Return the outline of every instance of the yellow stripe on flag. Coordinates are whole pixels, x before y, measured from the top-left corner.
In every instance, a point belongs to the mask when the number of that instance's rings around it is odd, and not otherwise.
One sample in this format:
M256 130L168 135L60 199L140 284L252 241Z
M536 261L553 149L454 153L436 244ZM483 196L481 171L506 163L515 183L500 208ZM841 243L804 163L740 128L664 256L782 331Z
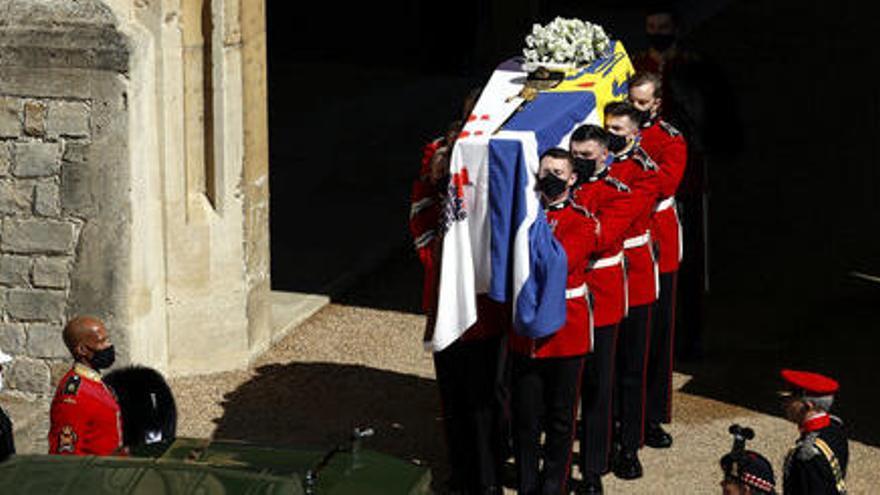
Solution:
M608 103L625 99L627 95L627 81L635 72L630 59L621 41L616 41L613 55L584 68L567 70L563 81L554 88L546 90L546 92L564 92L587 91L593 92L596 98L596 110L600 120L603 121L604 108Z

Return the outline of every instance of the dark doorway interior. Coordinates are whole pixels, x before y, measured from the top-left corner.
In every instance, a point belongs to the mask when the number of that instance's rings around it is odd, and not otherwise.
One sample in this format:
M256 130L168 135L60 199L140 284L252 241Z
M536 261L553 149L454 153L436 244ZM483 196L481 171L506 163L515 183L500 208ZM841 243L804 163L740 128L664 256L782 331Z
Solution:
M404 260L417 270L416 260L401 249L409 243L407 229L409 187L418 169L421 146L439 134L460 111L460 103L477 72L462 39L443 37L443 26L452 22L451 13L438 12L418 2L391 1L378 8L373 4L313 3L307 12L290 2L268 2L271 224L273 289L337 295L361 274L357 267L374 266L386 260L390 252L405 253Z

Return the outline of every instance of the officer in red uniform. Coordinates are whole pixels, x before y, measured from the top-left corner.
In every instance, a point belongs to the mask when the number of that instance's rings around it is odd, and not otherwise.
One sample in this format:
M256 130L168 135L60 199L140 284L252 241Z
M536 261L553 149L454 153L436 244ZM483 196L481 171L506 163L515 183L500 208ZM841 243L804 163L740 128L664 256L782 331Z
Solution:
M800 436L794 449L790 451L785 459L783 485L785 495L825 494L834 495L847 493L845 480L849 458L848 443L841 419L828 414L840 384L834 379L812 372L783 369L780 374L787 388L782 394L784 399L783 407L786 418L798 425Z
M437 295L436 291L439 274L440 216L448 182L449 159L457 136L461 129L461 121L454 121L449 126L445 135L431 141L423 147L419 175L413 183L411 195L411 207L409 221L409 228L415 249L424 268L422 307L426 314L432 315L432 308L436 303Z
M601 475L610 471L609 461L612 438L612 399L618 326L625 313L626 295L626 284L623 266L623 238L631 222L632 196L629 187L610 175L608 145L608 134L603 128L593 125L582 125L571 134L570 147L581 181L574 194L576 203L595 215L601 225L597 252L588 266L587 283L593 302L595 328L593 350L586 360L581 397L580 466L582 477L581 493L602 493Z
M513 425L518 492L524 494L566 494L579 391L585 356L591 349L591 314L586 283L586 271L590 256L596 251L598 223L592 216L570 200L570 191L577 179L570 154L565 150L554 148L542 155L538 183L548 222L556 238L565 250L567 260L566 319L562 327L547 337L533 339L518 334L516 329L511 330L510 340L513 371L512 392ZM540 444L542 428L545 433L543 449ZM543 467L539 469L539 458L543 458Z
M629 102L615 102L605 106L605 127L609 134L609 149L612 153L611 174L632 188L631 222L624 236L624 253L626 262L627 288L629 312L621 323L617 355L616 403L620 449L613 463L612 469L616 476L623 479L634 479L642 476L642 468L636 452L643 443L647 360L650 335L652 306L657 299L659 290L658 268L651 240L650 224L651 216L659 194L659 167L639 145L640 114Z
M684 173L687 159L687 146L684 138L679 131L660 117L662 83L659 77L652 73L642 72L635 75L629 82L629 101L642 113L641 138L640 145L659 166L659 199L655 206L651 220L651 235L659 255L660 293L652 318L647 377L647 395L645 444L655 448L669 448L673 438L659 425L671 422L671 403L677 274L683 251L682 229L674 196Z
M52 402L50 415L49 454L92 455L117 455L123 453L120 409L112 392L102 381L100 371L111 366L115 358L115 352L103 323L97 318L85 316L75 318L66 324L63 334L64 341L75 361L72 368L60 381Z

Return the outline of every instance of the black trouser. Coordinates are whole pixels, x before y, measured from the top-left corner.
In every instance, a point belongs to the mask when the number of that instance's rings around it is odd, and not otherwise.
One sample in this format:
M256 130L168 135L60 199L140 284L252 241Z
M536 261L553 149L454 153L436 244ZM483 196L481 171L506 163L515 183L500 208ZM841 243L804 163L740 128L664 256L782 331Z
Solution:
M617 343L618 324L594 328L594 351L587 356L582 380L581 407L582 434L580 441L581 472L586 474L601 475L609 470L608 464L612 439L612 401L615 373L615 359Z
M704 208L702 196L690 196L681 198L679 202L683 236L683 257L679 268L677 284L678 295L677 300L678 309L676 313L677 321L676 329L678 334L675 344L675 354L679 359L698 358L702 352L702 337L704 322L704 298L706 291L705 282L705 253Z
M565 493L568 477L574 433L574 423L578 402L578 395L585 357L535 359L513 354L512 386L513 394L513 430L517 475L518 493L522 495L557 495ZM540 449L540 435L542 428L545 433L544 448ZM543 468L539 471L539 458L543 458Z
M1 407L0 410L0 462L4 461L11 455L15 454L12 423Z
M616 419L620 422L619 443L624 451L635 451L642 446L644 427L644 410L646 387L647 350L649 345L652 304L630 307L628 316L621 322L618 340L616 361L615 398Z
M652 317L653 324L650 336L650 341L647 376L647 404L646 421L650 424L670 423L671 419L671 401L673 358L673 350L675 334L675 300L677 272L660 274L660 295L655 307Z
M485 487L500 486L501 452L501 409L498 399L499 361L504 358L503 338L496 337L484 340L458 341L442 351L434 354L435 371L441 396L445 434L451 471L450 488L470 493L480 493Z

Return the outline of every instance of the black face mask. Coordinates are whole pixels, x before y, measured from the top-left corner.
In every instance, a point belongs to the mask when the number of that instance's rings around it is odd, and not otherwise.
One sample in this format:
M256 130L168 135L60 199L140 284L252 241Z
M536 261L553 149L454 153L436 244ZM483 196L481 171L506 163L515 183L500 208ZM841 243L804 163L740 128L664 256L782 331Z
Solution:
M108 368L114 364L115 360L115 349L112 345L104 349L96 351L95 350L90 361L92 367L97 370Z
M647 34L648 41L650 46L656 50L662 52L667 50L674 44L676 39L675 35L671 34Z
M620 136L609 132L609 137L608 148L612 153L617 153L623 150L627 145L627 140L624 136Z
M574 168L577 174L578 178L577 182L580 184L585 182L595 173L596 167L596 161L592 159L578 158L574 158Z
M538 180L538 189L549 199L555 199L565 192L568 182L550 173L546 175Z
M652 117L652 114L650 110L643 110L645 111L640 111L640 115L639 116L641 125L644 125L650 122Z

